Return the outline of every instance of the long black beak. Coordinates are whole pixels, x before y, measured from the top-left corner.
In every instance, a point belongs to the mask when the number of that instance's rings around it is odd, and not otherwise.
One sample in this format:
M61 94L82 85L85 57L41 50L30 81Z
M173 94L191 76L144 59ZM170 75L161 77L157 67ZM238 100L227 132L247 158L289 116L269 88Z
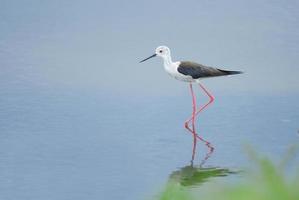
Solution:
M147 60L156 56L158 54L153 54L153 55L147 58L140 61L139 63L141 63Z

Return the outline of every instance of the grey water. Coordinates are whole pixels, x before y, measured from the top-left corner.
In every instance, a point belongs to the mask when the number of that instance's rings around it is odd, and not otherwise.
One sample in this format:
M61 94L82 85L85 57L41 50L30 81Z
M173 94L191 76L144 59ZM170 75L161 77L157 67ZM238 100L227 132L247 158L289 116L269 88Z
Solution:
M144 199L153 195L167 180L169 176L177 170L190 164L192 145L192 136L183 129L183 122L191 113L191 100L188 94L149 96L133 95L129 96L104 92L91 92L78 89L69 90L47 87L29 87L25 85L9 90L1 90L0 113L0 198L13 200L22 199L73 199ZM207 109L198 119L198 132L212 143L217 148L205 166L239 169L249 164L244 145L249 143L254 150L268 156L277 161L281 159L289 146L298 142L299 117L298 94L250 95L246 93L232 94L218 93L214 104ZM194 162L198 164L207 150L203 144L199 144L198 153ZM207 100L204 96L198 95L199 103ZM291 166L298 166L298 159L294 160Z
M152 198L170 178L205 172L231 183L236 176L227 174L251 165L245 146L250 145L253 150L278 162L283 158L289 147L299 142L299 67L299 45L299 2L294 0L280 1L195 0L185 1L121 1L109 0L41 1L31 0L23 1L1 0L0 15L0 200L82 200L117 199L132 200ZM202 169L189 168L192 151L192 136L183 128L183 122L191 115L191 100L187 85L171 79L164 73L161 60L154 59L140 65L138 61L152 54L157 45L167 45L171 49L173 60L193 60L200 63L230 70L244 70L244 75L208 80L203 82L216 98L215 102L198 117L197 126L199 134L214 145L215 151ZM208 149L199 142L194 164L198 166ZM287 166L289 172L299 165L298 155ZM196 90L199 104L208 100ZM209 176L203 181L212 181L217 179Z

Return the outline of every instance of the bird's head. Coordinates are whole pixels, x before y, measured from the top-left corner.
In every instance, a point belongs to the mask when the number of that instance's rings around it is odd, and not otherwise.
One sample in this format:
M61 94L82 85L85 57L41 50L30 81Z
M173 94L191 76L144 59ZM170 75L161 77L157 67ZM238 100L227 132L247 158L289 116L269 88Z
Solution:
M156 55L163 58L169 56L170 54L170 49L166 46L160 46L156 48L155 53Z
M156 53L151 56L147 58L142 60L141 62L140 60L140 63L145 61L156 56L161 57L164 59L170 56L170 49L166 46L160 46L156 48L155 52Z

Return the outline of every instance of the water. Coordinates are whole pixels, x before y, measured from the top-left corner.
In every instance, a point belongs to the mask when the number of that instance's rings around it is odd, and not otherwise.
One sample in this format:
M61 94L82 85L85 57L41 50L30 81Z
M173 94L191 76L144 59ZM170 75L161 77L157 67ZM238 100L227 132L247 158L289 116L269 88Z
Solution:
M203 82L216 97L215 103L198 118L198 132L217 148L205 166L217 174L224 172L228 176L216 178L230 182L237 176L226 173L250 166L244 147L249 143L252 149L270 157L277 162L281 160L290 145L299 142L299 104L298 54L299 22L298 1L263 1L257 0L245 1L169 1L102 1L38 1L34 0L20 1L1 0L0 10L0 200L18 200L22 199L39 200L88 200L111 199L138 200L153 197L174 176L190 172L189 168L192 150L192 136L183 129L183 122L191 113L191 99L187 90L188 86L171 79L163 72L161 60L154 59L140 65L138 61L151 54L158 44L171 47L173 60L192 60L230 70L241 70L247 73L229 78L219 78ZM194 164L199 164L208 149L200 143ZM214 180L209 171L209 179L195 179L201 188ZM294 169L299 164L298 157L287 168ZM203 102L207 98L200 96L198 101ZM191 172L197 177L197 170ZM201 175L207 171L200 169Z
M1 90L0 107L0 198L13 200L22 199L37 199L50 200L81 199L143 199L153 196L168 179L190 163L192 147L192 138L183 128L183 122L191 112L191 98L185 94L153 96L131 96L114 93L87 91L81 89L59 88L44 86L38 86L18 85L18 87ZM216 147L216 151L206 164L206 167L217 167L229 169L239 169L250 164L244 150L244 144L251 144L253 149L279 161L291 144L298 143L299 116L298 95L292 94L265 95L259 94L232 94L218 93L214 104L205 112L201 115L198 122L199 132ZM207 149L200 143L195 163L199 163ZM295 166L299 163L297 158L290 166ZM204 101L204 97L198 99Z

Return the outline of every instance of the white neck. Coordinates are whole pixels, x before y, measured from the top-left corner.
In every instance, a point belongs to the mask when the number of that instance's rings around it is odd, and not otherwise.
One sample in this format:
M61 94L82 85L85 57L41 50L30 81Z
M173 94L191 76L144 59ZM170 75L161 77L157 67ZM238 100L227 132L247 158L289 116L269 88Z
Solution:
M170 54L168 56L167 54L164 58L163 56L164 65L167 65L168 66L172 64L172 60Z

